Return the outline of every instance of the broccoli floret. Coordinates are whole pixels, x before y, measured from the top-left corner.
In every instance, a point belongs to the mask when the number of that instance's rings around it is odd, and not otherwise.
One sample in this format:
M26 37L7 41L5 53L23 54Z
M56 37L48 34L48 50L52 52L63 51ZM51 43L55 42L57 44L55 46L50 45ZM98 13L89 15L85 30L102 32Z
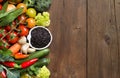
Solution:
M44 66L38 70L38 72L37 77L44 78L49 78L50 74L50 70L45 66Z
M35 3L34 8L39 12L47 11L50 7L52 0L35 0Z
M27 7L34 7L35 3L35 0L24 0L23 3L25 3Z

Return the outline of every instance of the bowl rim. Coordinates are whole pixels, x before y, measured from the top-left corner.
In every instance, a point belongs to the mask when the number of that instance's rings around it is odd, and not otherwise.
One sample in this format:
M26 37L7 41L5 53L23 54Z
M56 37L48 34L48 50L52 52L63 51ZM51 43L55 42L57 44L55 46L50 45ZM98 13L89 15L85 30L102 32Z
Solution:
M32 28L31 28L27 37L28 42L31 48L38 50L41 50L46 48L49 47L53 39L53 37L49 29L43 26L36 26ZM50 41L46 46L41 48L37 48L33 46L32 47L31 40L31 32L36 28L42 28L46 30L47 30L50 35Z

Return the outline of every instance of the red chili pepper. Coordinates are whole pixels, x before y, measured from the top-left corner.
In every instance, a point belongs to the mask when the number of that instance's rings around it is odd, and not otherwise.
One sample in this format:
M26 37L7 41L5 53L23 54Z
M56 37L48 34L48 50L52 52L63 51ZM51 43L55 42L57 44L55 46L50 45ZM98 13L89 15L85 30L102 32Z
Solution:
M7 78L5 70L4 69L1 73L0 71L0 78Z
M20 68L26 68L32 65L38 61L38 58L33 58L35 59L32 59L28 61L23 62L20 66L22 67Z
M8 61L4 61L6 62L2 62L3 65L11 68L19 68L19 66L14 62Z

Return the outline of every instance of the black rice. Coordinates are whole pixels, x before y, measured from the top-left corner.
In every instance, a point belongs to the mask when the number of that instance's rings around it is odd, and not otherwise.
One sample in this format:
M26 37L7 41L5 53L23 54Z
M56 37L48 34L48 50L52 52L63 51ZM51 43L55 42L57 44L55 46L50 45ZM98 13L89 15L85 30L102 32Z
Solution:
M46 46L47 46L51 39L50 34L46 29L39 27L37 28L35 28L31 33L31 45L36 48L42 48Z

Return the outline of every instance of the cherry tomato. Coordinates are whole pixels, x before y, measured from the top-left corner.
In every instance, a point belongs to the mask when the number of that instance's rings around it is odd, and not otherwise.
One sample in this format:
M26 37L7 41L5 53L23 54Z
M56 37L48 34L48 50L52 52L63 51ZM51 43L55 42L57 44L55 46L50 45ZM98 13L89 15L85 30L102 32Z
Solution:
M7 48L11 47L10 46L10 45L4 38L1 42L0 40L1 45L0 43L0 49Z
M28 8L26 12L26 16L27 15L30 17L34 18L35 17L37 12L36 11L34 8Z
M16 21L14 20L12 23L12 25L16 25Z
M12 24L14 27L16 24L16 22L14 20L11 25L9 25L5 26L5 30L10 31L11 29Z
M4 28L0 28L0 38L6 34L7 32Z
M4 27L6 28L5 29L6 31L10 31L11 30L11 26L9 25Z
M0 3L0 10L2 10L2 5Z
M7 38L7 39L9 43L13 44L17 42L19 38L17 32L13 31L5 37Z
M0 0L0 3L4 1L2 0Z
M24 14L27 10L27 8L26 4L22 3L19 3L17 6L17 8L23 8L23 12Z
M20 34L18 35L23 36L27 36L29 32L29 29L23 25L21 25L23 24L19 25L18 29L20 29Z
M26 21L27 23L27 27L30 28L34 27L36 23L35 21L36 20L32 18L28 18Z
M18 16L18 20L20 24L24 24L27 18L25 14L21 14L23 15Z

